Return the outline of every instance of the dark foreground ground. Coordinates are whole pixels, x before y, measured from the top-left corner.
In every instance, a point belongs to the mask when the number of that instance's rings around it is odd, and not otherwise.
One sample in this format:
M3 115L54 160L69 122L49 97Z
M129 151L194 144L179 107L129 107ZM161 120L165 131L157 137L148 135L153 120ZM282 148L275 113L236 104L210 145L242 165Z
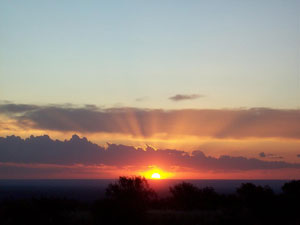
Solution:
M254 225L265 224L300 225L300 181L293 181L285 183L282 187L282 192L275 194L272 189L267 186L261 186L248 183L243 184L232 194L217 194L214 189L209 187L203 188L199 188L189 183L184 182L170 187L168 197L157 197L156 193L149 186L146 180L138 177L130 178L122 177L118 182L108 185L105 197L93 202L84 202L76 200L61 198L42 198L44 197L25 199L8 199L0 201L0 225L7 225L89 225L111 224L150 225L216 225L223 224Z

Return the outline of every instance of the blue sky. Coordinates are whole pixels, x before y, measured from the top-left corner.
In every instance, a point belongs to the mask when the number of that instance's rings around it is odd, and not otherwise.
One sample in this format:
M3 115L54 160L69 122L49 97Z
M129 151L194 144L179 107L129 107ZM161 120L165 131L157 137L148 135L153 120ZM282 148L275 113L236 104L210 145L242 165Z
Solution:
M277 1L229 1L70 1L16 1L0 0L0 99L19 103L54 104L68 103L77 104L94 104L107 107L124 106L159 108L226 108L249 107L299 108L300 96L299 68L300 56L300 1L295 0ZM174 102L168 98L178 94L190 95L196 94L205 96L192 100Z

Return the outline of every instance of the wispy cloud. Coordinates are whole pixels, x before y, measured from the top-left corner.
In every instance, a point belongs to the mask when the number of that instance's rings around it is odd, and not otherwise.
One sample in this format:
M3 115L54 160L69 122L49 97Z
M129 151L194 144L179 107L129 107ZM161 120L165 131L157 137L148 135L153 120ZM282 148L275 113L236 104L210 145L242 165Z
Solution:
M194 94L188 95L182 94L179 94L169 97L170 100L175 101L193 100L203 97L204 97L204 95Z
M142 97L140 97L135 99L135 101L140 102L142 102L148 100L148 97L146 96Z

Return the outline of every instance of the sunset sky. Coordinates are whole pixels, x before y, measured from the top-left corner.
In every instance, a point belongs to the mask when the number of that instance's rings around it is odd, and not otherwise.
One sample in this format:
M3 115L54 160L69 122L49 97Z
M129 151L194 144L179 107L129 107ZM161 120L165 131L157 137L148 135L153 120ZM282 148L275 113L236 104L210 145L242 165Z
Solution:
M189 1L130 1L60 1L16 1L2 0L0 7L0 178L108 178L131 174L145 175L159 171L165 178L246 179L300 179L300 0L267 0L241 1L235 0ZM6 136L19 136L23 139Z

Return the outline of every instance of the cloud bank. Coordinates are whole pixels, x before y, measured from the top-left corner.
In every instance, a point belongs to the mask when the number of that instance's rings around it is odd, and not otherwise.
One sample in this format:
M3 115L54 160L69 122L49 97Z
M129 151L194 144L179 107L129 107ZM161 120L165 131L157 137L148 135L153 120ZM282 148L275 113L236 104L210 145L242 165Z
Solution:
M254 137L255 138L283 138L300 139L300 110L293 109L289 110L264 108L242 109L192 109L172 110L129 108L100 108L93 105L89 105L80 107L75 107L68 105L46 105L2 104L0 107L0 115L7 117L22 129L33 129L66 132L64 131L86 133L114 133L145 137L151 137L161 133L169 136L188 135L200 137L227 138L234 138L236 139Z
M48 135L26 138L25 139L15 136L9 136L5 138L0 138L0 163L34 164L61 165L67 166L76 165L87 165L85 166L101 165L117 167L129 167L127 166L141 167L149 165L162 165L166 167L181 167L204 171L228 171L237 170L241 171L265 169L300 168L300 164L290 163L282 161L265 161L253 158L239 157L235 157L224 155L218 158L207 156L200 150L194 151L189 154L184 151L172 149L155 150L149 146L145 149L125 145L109 144L107 148L102 147L90 142L85 138L81 138L74 134L71 139L63 141L52 140Z

